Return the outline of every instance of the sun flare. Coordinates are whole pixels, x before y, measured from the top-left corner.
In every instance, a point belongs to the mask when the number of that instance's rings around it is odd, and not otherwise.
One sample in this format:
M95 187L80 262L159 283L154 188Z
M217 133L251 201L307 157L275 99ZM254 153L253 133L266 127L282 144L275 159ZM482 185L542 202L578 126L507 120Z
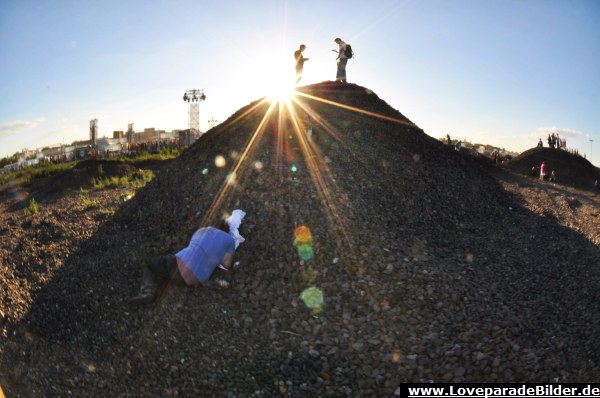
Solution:
M295 74L293 57L282 49L274 50L270 48L262 52L258 52L257 58L252 59L245 70L248 77L247 85L243 88L249 92L253 92L260 96L262 96L273 102L288 103L295 93Z
M288 103L295 94L295 87L293 83L286 82L281 80L280 82L273 84L273 86L268 89L269 94L268 95L269 99L274 102L284 103Z

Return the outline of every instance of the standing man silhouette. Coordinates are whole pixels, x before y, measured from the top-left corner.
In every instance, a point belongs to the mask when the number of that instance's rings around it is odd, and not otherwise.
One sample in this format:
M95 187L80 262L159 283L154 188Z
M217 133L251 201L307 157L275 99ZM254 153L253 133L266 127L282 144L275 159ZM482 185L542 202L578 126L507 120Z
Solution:
M303 73L303 66L305 61L309 60L309 58L305 58L302 53L306 48L305 44L301 44L299 48L299 50L295 51L294 55L296 63L295 65L296 73L296 83L299 83L302 77Z
M338 53L337 62L337 68L336 81L340 82L345 83L347 82L346 77L346 66L348 59L346 55L346 48L347 44L339 38L337 38L333 41L338 44L339 48L338 51L334 50L333 51Z

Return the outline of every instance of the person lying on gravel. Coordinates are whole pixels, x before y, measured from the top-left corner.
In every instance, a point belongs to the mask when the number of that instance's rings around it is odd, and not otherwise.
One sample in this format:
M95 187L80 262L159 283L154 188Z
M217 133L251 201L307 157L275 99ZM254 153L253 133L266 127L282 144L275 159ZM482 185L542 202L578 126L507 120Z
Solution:
M222 223L222 229L211 227L202 227L194 233L188 246L175 254L162 255L151 259L143 271L141 285L138 295L131 299L132 304L141 304L153 302L156 298L160 284L171 281L177 284L197 287L208 280L217 267L230 271L233 266L233 256L238 246L245 240L239 233L238 229L246 213L241 210L234 210L231 216Z

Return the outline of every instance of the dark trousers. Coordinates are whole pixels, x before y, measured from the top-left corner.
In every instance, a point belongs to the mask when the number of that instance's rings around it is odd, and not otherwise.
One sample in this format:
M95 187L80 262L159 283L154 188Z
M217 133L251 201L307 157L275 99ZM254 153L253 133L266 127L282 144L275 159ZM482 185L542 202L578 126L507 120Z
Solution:
M303 73L303 65L297 65L296 68L296 83L299 83L302 77Z
M150 261L144 270L142 278L142 287L158 287L159 284L163 284L169 282L173 282L177 284L185 284L185 283L179 271L176 256L171 254L169 255L157 256L150 260Z
M349 59L345 58L340 58L338 61L337 66L336 81L346 82L346 65Z

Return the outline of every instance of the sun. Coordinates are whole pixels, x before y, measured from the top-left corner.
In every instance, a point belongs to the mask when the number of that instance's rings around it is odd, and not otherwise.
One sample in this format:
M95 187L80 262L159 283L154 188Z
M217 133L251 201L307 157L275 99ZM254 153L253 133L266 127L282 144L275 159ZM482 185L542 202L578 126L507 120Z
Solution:
M248 79L242 90L252 92L273 102L288 103L295 93L295 78L294 59L289 53L276 46L264 48L262 52L260 50L256 51L256 57L249 60L245 68L245 74Z
M295 94L295 86L293 82L280 81L278 82L274 82L273 85L268 87L268 97L271 101L275 102L284 103L288 103Z
M270 101L282 103L288 103L295 93L295 87L296 85L294 81L295 76L291 73L292 69L285 64L273 62L273 67L267 69L262 72L264 73L262 79L263 85L262 89Z

